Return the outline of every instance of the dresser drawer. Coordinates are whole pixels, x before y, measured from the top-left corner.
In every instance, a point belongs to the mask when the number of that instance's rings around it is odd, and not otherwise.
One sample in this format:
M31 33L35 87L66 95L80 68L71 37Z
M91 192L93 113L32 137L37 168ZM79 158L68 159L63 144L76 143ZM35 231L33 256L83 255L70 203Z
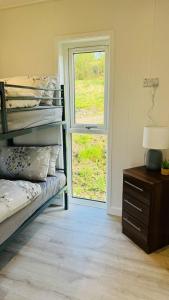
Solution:
M146 203L142 202L136 198L130 195L131 194L126 194L124 191L123 196L123 210L137 219L141 222L147 225L148 225L149 221L150 206L145 204Z
M123 229L123 233L124 233L140 246L146 246L148 242L148 228L143 224L137 220L132 216L127 213L128 212L123 211L122 223Z
M147 205L150 205L151 196L152 192L151 186L145 185L142 181L125 175L123 178L123 191L124 193L129 195L136 199L137 199Z

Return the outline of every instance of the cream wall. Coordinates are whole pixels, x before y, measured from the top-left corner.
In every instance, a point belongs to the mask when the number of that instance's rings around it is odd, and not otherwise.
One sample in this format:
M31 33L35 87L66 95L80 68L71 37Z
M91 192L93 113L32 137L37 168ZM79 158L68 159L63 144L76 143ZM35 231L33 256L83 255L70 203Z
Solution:
M169 81L169 1L167 0L91 0L61 0L18 8L3 10L0 13L0 33L1 37L0 58L0 77L28 74L51 74L56 72L57 56L55 42L59 36L63 36L101 31L113 30L114 34L113 65L113 82L111 103L112 127L112 176L111 180L112 188L112 201L110 210L119 214L121 207L122 179L122 169L128 167L138 165L143 163L144 150L142 148L142 136L143 126L147 124L146 112L151 105L151 90L142 88L143 78L150 75L160 77L160 85L157 95L157 104L154 113L156 120L159 125L169 125L169 93L168 91Z

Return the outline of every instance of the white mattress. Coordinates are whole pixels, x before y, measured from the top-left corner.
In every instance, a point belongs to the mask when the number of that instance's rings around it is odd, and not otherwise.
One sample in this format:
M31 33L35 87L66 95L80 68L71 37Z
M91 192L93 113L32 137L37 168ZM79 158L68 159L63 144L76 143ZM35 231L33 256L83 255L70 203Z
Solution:
M0 223L1 223L5 220L19 211L28 205L33 201L42 193L40 185L38 184L27 181L19 180L14 181L3 179L1 179L0 182Z
M28 108L27 111L20 111L8 113L8 129L9 131L14 130L29 128L37 126L55 122L63 120L62 119L62 108L60 107L52 107L45 109L46 107L39 106L34 110ZM0 128L0 132L2 132L2 128ZM0 123L1 121L1 114L0 116Z
M41 187L41 194L32 202L12 216L8 218L3 222L0 225L0 245L13 233L23 224L25 220L29 218L35 211L49 199L56 194L59 190L65 186L66 182L66 178L64 174L60 172L56 172L56 177L48 177L46 182L41 182L39 183Z

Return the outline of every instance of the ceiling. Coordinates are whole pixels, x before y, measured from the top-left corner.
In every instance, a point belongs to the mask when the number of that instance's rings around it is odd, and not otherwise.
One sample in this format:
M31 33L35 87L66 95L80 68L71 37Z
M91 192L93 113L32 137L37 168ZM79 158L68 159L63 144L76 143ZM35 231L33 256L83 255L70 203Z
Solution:
M43 2L50 1L48 0L0 0L0 9L3 9L12 7L16 7L25 5L38 3Z

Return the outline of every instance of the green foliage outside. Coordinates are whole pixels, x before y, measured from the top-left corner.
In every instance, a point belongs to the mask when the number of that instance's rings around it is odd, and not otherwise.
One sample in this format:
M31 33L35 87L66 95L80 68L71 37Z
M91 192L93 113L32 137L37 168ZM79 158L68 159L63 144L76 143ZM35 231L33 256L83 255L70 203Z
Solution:
M106 136L97 135L77 134L73 134L73 195L77 197L103 201L105 200L106 180L106 153L105 149L106 141Z
M76 80L88 80L94 79L103 78L104 73L104 69L105 65L104 62L105 58L105 54L102 52L97 52L93 53L89 53L77 54L75 56L76 77Z
M88 123L95 124L103 124L104 120L104 113L103 115L104 107L104 82L102 78L97 80L96 79L86 80L76 80L76 95L75 99L76 117L76 122L80 124L90 124Z
M106 137L101 135L73 134L72 142L73 156L73 195L77 197L103 201L105 200L106 180ZM79 124L103 124L104 118L104 54L100 53L92 54L94 53L86 53L82 54L76 54L75 61L76 78L75 83L75 100L76 122Z

